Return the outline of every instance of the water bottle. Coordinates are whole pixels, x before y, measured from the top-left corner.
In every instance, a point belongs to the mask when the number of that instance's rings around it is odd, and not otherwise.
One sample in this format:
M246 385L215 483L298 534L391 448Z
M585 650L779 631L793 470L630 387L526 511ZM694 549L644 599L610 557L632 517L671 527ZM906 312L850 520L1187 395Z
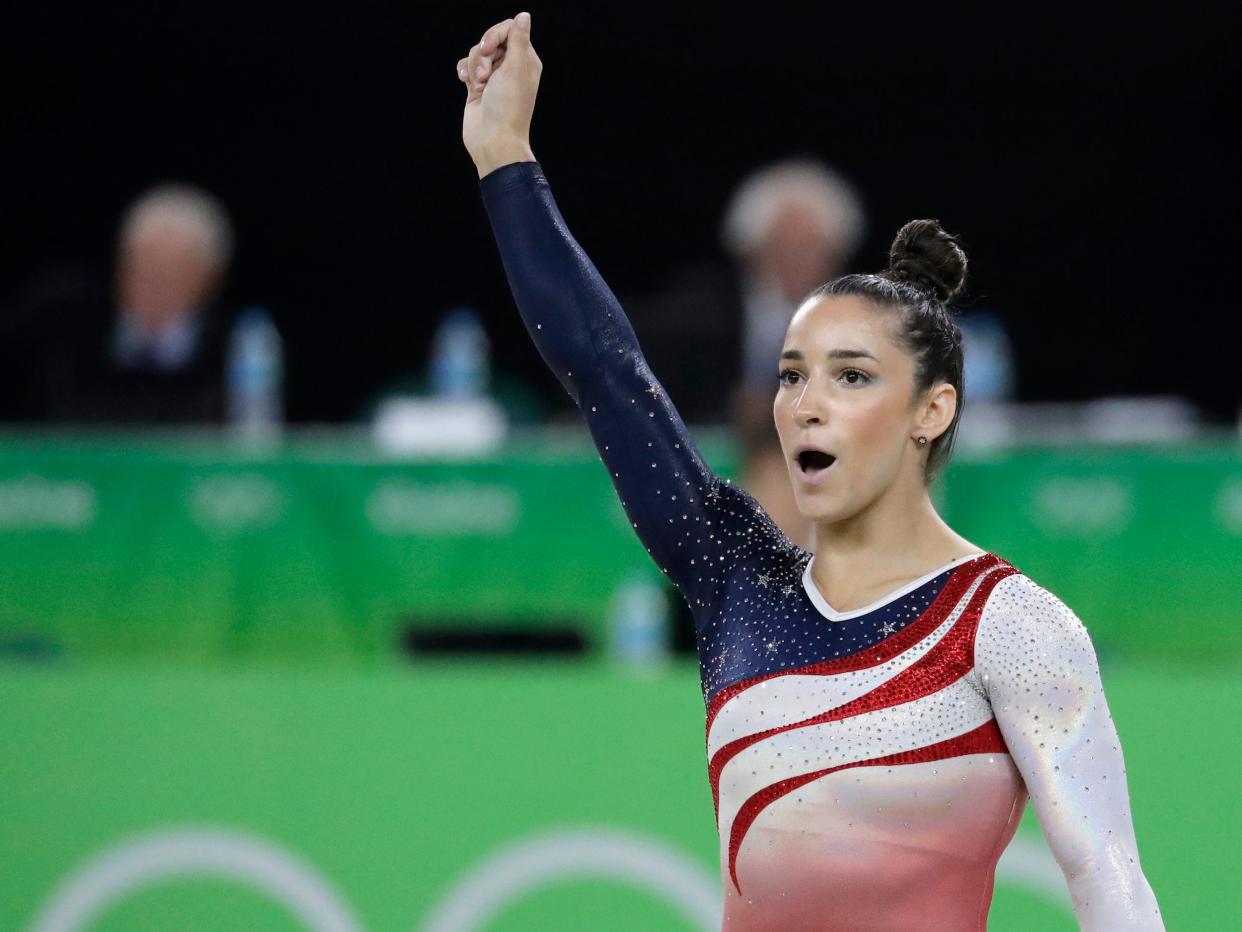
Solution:
M430 381L433 393L443 398L470 398L484 395L488 388L490 344L477 312L471 307L459 306L445 314L433 338L431 346Z
M268 313L262 307L249 307L240 314L230 336L227 370L228 410L229 421L239 436L248 441L271 440L279 435L283 419L282 395L284 368L282 340Z
M963 348L965 361L964 382L965 396L975 402L1004 402L1012 396L1015 377L1011 343L1000 318L992 312L978 310L960 315L959 323L963 336Z
M668 659L670 615L668 601L659 579L654 573L644 570L633 570L625 576L613 595L610 605L608 623L611 656L615 661L633 668L651 668Z

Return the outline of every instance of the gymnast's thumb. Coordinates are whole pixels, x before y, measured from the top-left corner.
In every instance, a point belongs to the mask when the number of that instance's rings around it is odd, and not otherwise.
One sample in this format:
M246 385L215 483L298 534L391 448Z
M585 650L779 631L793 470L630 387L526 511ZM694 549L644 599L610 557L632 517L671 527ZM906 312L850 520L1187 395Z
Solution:
M530 38L531 18L529 12L519 12L515 18L509 44L514 47L524 51L530 49Z

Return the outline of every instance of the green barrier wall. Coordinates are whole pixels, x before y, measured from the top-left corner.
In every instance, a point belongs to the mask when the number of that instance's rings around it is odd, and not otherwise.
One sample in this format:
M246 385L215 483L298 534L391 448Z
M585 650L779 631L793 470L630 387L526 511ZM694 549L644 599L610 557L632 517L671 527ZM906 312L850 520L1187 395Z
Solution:
M238 658L369 663L391 658L404 625L581 626L590 641L600 643L609 596L628 569L655 569L632 531L588 436L580 431L520 435L501 454L480 460L405 462L379 457L367 443L345 435L294 439L269 456L250 454L213 439L0 437L0 648L58 650L75 657L153 656L217 661ZM1101 651L1203 659L1242 656L1242 600L1237 597L1242 555L1242 457L1235 443L1168 448L1092 449L1015 449L987 456L961 451L936 493L943 515L963 534L1003 556L1066 600L1083 617ZM726 435L698 431L706 457L723 474L734 477L734 451Z
M707 928L721 890L703 741L703 710L695 669L682 665L639 679L596 665L415 666L399 671L106 667L47 669L0 664L0 929L53 929L34 920L74 906L89 930L273 929L689 930ZM1242 909L1233 850L1241 823L1234 784L1242 756L1234 736L1242 705L1232 674L1107 665L1103 677L1123 743L1143 864L1172 930L1234 929ZM1075 930L1060 879L1029 812L1012 849L1026 861L1003 862L990 927L1013 932ZM457 894L477 906L496 896L496 909L476 927L446 912Z
M993 458L967 457L953 466L940 512L962 534L1009 559L1024 572L1062 597L1084 619L1100 652L1201 660L1242 659L1242 450L1237 444L1188 445L1178 447L1010 450Z
M286 661L320 659L371 662L391 655L404 623L537 627L569 623L598 632L609 596L625 570L649 565L593 448L576 435L566 442L540 434L486 460L405 462L378 455L370 444L347 437L292 441L272 455L257 455L212 439L16 439L0 444L0 633L46 642L76 657L136 655L220 660L260 656Z

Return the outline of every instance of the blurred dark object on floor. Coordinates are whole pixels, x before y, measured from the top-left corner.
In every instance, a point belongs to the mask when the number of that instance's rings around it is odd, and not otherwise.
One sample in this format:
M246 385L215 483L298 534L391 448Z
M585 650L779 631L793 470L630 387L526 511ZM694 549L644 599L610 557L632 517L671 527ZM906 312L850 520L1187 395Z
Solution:
M476 622L465 622L455 626L448 622L431 628L421 621L406 630L401 638L401 647L404 653L418 657L432 656L523 655L567 655L580 656L586 653L586 641L578 627L571 625L544 630L504 628L479 628Z

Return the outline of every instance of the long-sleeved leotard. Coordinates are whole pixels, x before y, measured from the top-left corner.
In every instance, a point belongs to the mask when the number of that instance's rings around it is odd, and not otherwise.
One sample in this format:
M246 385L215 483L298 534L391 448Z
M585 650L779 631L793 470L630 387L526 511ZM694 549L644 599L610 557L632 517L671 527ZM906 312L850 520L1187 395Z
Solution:
M1079 619L1060 600L992 552L963 556L863 608L838 613L813 583L813 554L792 544L750 494L712 472L644 358L634 332L613 294L567 228L538 162L516 162L493 171L479 182L517 308L540 352L580 409L632 525L656 564L677 585L695 617L706 722L707 767L719 831L725 930L985 929L997 860L1015 831L1028 794L1067 881L1081 926L1087 930L1164 929L1156 901L1139 865L1121 751L1089 638Z

